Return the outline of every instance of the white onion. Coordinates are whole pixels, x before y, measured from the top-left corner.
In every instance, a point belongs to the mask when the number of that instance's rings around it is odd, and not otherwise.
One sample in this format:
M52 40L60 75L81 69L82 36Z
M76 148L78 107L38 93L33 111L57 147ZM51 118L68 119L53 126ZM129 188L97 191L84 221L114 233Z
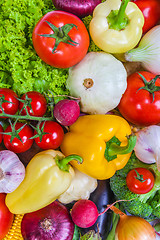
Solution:
M160 25L157 25L147 32L142 38L137 48L132 49L129 51L125 53L125 58L127 61L134 62L141 62L141 63L144 68L152 73L157 75L160 74Z
M17 155L13 152L9 150L4 150L0 151L0 193L9 193L14 191L19 185L23 180L25 175L25 168L21 161L19 159Z
M143 128L136 133L137 139L136 144L134 149L136 157L143 162L148 164L157 163L157 167L160 172L160 126L156 125L151 125L151 126Z

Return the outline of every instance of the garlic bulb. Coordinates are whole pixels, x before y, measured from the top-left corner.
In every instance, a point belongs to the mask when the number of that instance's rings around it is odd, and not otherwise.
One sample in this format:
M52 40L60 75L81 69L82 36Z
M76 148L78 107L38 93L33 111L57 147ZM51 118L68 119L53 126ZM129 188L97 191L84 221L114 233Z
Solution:
M61 202L65 204L81 199L87 199L90 197L90 193L94 191L96 189L97 185L97 179L95 179L81 172L75 168L74 169L75 175L72 180L70 187L67 190L67 191L60 195L58 199Z
M134 149L136 157L143 162L148 164L157 163L157 167L160 172L160 126L156 125L151 125L151 126L143 128L136 133L137 139L136 144Z
M23 180L25 175L25 168L21 161L19 159L17 155L13 152L9 150L3 150L1 151L0 152L0 193L9 193L15 190Z
M93 114L104 114L117 107L119 103L123 93L125 92L127 85L127 73L125 68L121 62L112 55L108 53L102 52L89 52L78 64L74 66L69 69L69 74L68 78L66 82L66 86L69 90L71 95L75 97L80 98L81 111L86 113Z

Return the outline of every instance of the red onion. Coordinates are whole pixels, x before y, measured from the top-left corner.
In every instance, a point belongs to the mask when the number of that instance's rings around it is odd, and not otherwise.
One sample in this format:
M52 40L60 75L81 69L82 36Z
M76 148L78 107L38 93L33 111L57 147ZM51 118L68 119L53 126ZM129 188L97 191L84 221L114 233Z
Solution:
M101 3L101 0L52 0L53 3L55 7L59 10L61 10L69 12L76 15L77 16L81 18L92 14L95 7L100 3Z
M47 206L37 211L30 213L25 214L22 220L21 226L21 230L23 238L29 240L60 240L71 240L73 239L74 229L74 224L72 220L69 212L67 208L62 204L57 201L54 201L54 202Z

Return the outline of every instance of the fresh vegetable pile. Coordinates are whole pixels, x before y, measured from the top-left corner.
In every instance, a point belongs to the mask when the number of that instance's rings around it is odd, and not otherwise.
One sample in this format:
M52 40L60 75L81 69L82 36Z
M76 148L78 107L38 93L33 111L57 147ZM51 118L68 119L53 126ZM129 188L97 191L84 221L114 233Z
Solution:
M108 0L98 1L24 0L7 0L0 3L1 14L0 19L0 167L0 223L0 240L14 239L39 240L81 240L85 239L114 240L155 240L159 238L160 206L160 81L160 0Z

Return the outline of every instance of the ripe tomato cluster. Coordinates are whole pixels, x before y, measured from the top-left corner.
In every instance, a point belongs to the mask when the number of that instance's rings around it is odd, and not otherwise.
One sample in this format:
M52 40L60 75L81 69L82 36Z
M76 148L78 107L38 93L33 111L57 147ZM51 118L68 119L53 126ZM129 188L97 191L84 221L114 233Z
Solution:
M6 148L16 153L26 152L32 145L34 140L38 146L43 149L51 149L49 148L55 149L59 147L63 139L64 135L64 131L61 125L55 121L51 117L50 120L45 120L44 116L47 110L47 101L45 97L40 93L35 91L27 92L19 99L17 95L13 90L6 88L0 88L0 110L1 118L9 121L9 125L4 129L2 125L0 125L0 144L2 140ZM34 125L26 120L25 123L22 117L22 121L17 121L15 117L20 116L29 116L38 118L43 120L41 121L34 121ZM11 115L15 118L13 124L10 120Z

